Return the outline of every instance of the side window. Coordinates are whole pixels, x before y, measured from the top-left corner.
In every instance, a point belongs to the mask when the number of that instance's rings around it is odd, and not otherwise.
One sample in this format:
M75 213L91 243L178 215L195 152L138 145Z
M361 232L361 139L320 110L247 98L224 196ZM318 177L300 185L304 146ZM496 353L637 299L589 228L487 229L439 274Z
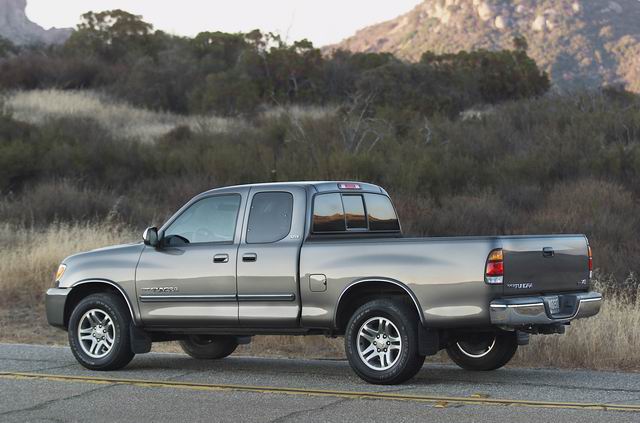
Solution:
M282 192L262 192L254 195L252 200L248 222L248 226L246 239L247 243L269 243L278 241L284 238L290 233L293 209L293 197L290 193Z
M313 211L313 218L312 231L317 233L322 232L337 232L346 230L343 206L340 194L336 193L328 194L317 195L314 200Z
M233 241L238 213L241 201L241 196L236 194L213 196L204 198L194 203L186 210L165 230L164 237L171 241L169 237L177 235L185 239L190 243L229 242Z
M394 209L388 197L383 195L371 194L364 194L368 217L369 225L369 230L374 231L399 231L400 227L399 222Z
M346 225L347 229L367 229L367 221L365 217L365 212L362 195L343 195L342 197L346 220Z

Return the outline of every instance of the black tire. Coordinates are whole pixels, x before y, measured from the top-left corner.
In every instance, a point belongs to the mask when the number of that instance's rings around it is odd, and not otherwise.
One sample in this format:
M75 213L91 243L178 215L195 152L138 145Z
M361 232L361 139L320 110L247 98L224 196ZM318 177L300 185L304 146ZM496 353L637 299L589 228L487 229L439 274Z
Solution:
M377 299L364 304L355 311L347 325L345 335L345 351L351 367L358 376L369 383L390 385L399 384L413 377L420 370L426 357L419 355L418 344L418 328L419 320L414 309L404 302L385 299ZM359 333L364 324L378 317L386 319L395 325L394 334L396 330L401 343L401 350L388 364L394 363L387 369L376 369L369 367L361 357L358 348L360 344L361 349L369 348L368 340L359 337ZM382 360L373 358L374 362L368 361L372 365L376 365L375 360L382 366ZM372 340L371 348L376 340Z
M106 293L96 293L88 296L81 300L73 310L69 319L68 334L69 342L72 352L79 363L88 369L102 371L121 369L129 363L135 355L132 351L130 341L130 335L131 315L123 299L115 295ZM81 320L86 313L95 309L100 310L108 315L112 321L114 334L112 347L104 357L96 358L91 356L84 350L80 340L79 327Z
M477 371L486 371L495 370L502 367L508 363L516 353L518 347L516 332L498 331L494 333L482 333L469 335L453 343L447 347L447 352L452 361L460 367L466 370Z
M234 352L238 345L236 338L232 336L211 336L193 335L185 339L180 341L180 345L184 352L193 358L203 360L209 360L225 358Z

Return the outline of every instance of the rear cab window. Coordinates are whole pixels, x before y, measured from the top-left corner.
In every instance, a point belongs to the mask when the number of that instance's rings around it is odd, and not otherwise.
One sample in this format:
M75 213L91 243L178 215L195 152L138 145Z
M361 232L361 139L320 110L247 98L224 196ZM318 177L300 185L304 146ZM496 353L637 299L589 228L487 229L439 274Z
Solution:
M313 212L311 233L316 234L376 233L400 233L400 225L394 208L390 200L386 195L369 193L324 193L315 195L313 203Z
M400 231L399 221L394 208L389 198L383 195L371 194L364 194L364 198L366 203L369 226L369 231Z
M365 210L363 198L361 195L342 195L342 199L345 215L346 227L348 230L357 229L362 229L366 230L368 228L367 223L367 219L365 215Z
M320 233L329 233L342 232L346 231L346 227L345 216L340 193L331 193L329 194L325 194L317 195L314 201L313 232Z

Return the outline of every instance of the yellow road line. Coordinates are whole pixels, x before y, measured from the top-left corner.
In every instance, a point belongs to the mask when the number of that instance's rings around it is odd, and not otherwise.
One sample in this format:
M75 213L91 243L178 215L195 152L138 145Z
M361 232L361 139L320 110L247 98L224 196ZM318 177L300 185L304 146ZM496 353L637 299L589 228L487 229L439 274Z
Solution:
M556 402L532 400L500 399L488 398L475 394L470 397L464 397L402 394L396 393L328 390L264 386L259 386L224 384L208 384L188 382L146 380L49 374L16 372L0 372L0 379L32 379L62 382L71 382L124 385L154 388L167 388L200 391L236 391L292 395L325 396L353 399L374 399L434 403L437 408L443 408L451 404L486 405L517 406L543 408L595 410L640 412L640 405L628 405L597 403L565 402Z

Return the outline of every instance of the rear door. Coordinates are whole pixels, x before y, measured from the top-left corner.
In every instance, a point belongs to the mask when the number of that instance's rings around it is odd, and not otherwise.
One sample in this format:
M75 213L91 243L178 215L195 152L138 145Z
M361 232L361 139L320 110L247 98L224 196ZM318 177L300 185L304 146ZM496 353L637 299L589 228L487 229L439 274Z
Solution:
M245 230L239 247L237 263L237 285L240 325L259 328L284 327L296 327L298 323L300 309L298 279L299 254L304 232L306 199L306 191L301 187L295 187L285 190L278 188L258 187L251 189L244 225Z
M587 290L589 279L587 240L583 235L551 235L545 236L502 237L504 257L504 295L538 294Z

